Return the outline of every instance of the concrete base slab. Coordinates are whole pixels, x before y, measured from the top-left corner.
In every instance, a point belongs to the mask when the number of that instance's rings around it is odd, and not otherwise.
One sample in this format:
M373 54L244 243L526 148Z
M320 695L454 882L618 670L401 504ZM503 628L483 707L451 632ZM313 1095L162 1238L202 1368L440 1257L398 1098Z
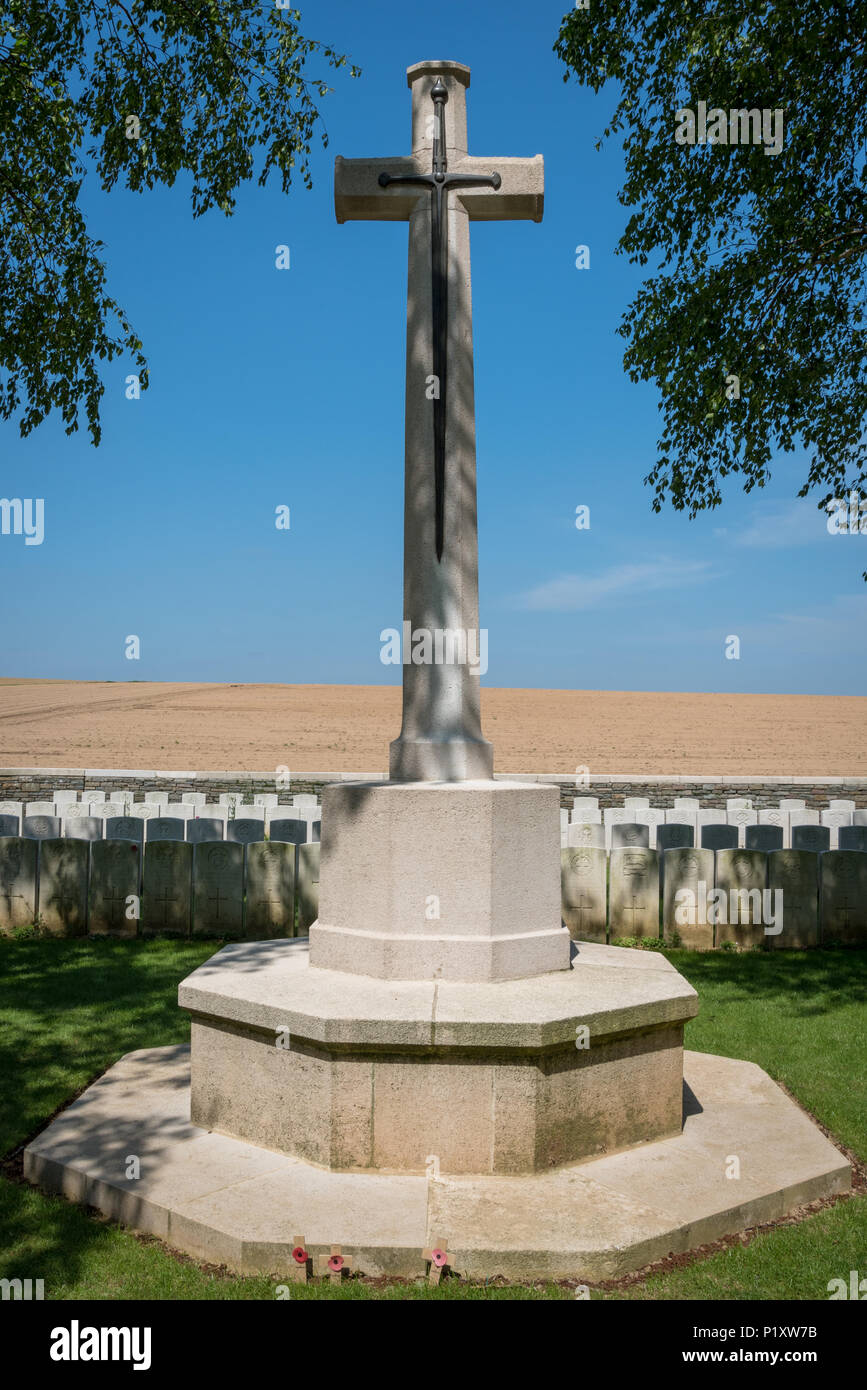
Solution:
M302 1234L315 1257L339 1243L356 1272L418 1276L426 1270L422 1253L435 1236L447 1239L458 1272L474 1277L607 1279L791 1212L803 1204L850 1189L850 1165L802 1111L755 1064L698 1053L684 1053L684 1127L677 1136L541 1174L426 1177L378 1172L337 1172L196 1127L189 1120L189 1048L169 1047L129 1053L48 1126L25 1150L25 1177L35 1184L96 1208L129 1226L152 1233L194 1257L245 1272L286 1273L294 1235ZM140 1159L140 1177L127 1177L130 1155ZM732 1155L739 1160L740 1178L727 1178Z

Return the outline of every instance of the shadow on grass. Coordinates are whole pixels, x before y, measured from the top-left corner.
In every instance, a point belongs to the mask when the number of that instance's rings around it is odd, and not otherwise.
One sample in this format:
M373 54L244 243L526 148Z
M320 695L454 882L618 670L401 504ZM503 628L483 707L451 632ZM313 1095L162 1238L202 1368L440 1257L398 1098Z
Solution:
M54 1111L126 1052L144 1047L189 1042L189 1019L177 1005L177 987L180 980L222 946L220 941L182 942L162 940L136 941L58 939L0 943L0 1141L0 1154L7 1152L45 1124Z
M804 951L698 952L666 949L666 955L700 995L704 986L713 986L714 992L736 1003L760 996L764 1002L784 1003L793 1016L808 1018L847 1005L864 1005L867 982L867 949L819 948Z

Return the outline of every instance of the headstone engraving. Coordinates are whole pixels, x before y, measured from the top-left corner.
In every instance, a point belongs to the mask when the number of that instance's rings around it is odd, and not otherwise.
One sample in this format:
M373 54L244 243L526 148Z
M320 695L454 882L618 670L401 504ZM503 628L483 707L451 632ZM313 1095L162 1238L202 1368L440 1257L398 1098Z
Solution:
M25 817L40 817L55 818L57 813L54 801L43 800L39 801L29 802L25 804Z
M191 927L193 846L175 838L156 841L149 839L144 852L142 920L142 934L149 935L156 933L189 936Z
M18 927L32 925L36 916L36 892L38 845L34 840L21 837L6 837L0 840L0 930L7 932Z
M708 925L706 911L706 892L714 886L714 854L708 849L675 848L664 851L663 896L663 935L668 942L681 944L690 949L706 950L712 948L714 943L713 925Z
M631 822L629 823L613 824L611 828L611 851L622 847L649 848L650 831L647 825Z
M129 839L107 839L95 842L90 846L91 862L88 917L90 934L135 937L138 933L140 910L141 844Z
M89 846L83 839L56 839L43 840L39 852L39 915L44 928L55 935L83 936L87 929Z
M863 852L867 851L867 825L853 825L840 827L838 833L838 849L843 850L859 851Z
M821 853L830 849L830 828L815 824L793 825L791 833L791 846L793 850L808 851L815 853Z
M226 822L219 818L199 817L188 821L186 829L187 843L195 844L213 841L222 841L225 837Z
M743 947L759 946L765 943L763 893L767 886L768 863L766 854L759 851L740 849L721 849L716 852L716 868L715 887L725 893L726 899L715 926L715 939L718 946L725 941L732 941Z
M571 813L571 824L595 824L600 825L602 822L602 814L597 808L581 806L573 809Z
M238 816L227 824L226 840L234 843L247 844L265 840L265 826L264 819L257 819Z
M278 819L270 822L270 841L275 842L286 842L298 845L306 843L307 839L307 821L299 819Z
M22 824L22 835L27 838L38 840L58 838L61 833L61 822L58 816L32 815L25 815Z
M242 936L244 847L237 843L198 843L194 849L194 902L193 935Z
M821 812L821 823L830 829L830 846L833 851L838 847L838 832L840 827L852 825L852 811L845 811L827 810Z
M567 830L566 843L566 848L586 847L605 849L605 838L604 827L600 824L585 822L577 822L570 825Z
M295 901L296 849L291 842L253 842L246 848L246 891L245 936L252 939L294 936Z
M744 807L739 807L727 811L726 824L738 827L738 843L742 848L745 844L745 831L748 826L758 825L758 814L755 810Z
M606 856L603 848L581 848L561 850L561 905L562 919L574 940L605 942L607 929Z
M609 937L611 941L618 937L659 937L659 871L657 851L649 848L613 848L610 857Z
M783 830L781 826L773 825L747 825L745 832L745 847L749 850L757 850L765 853L782 850L784 846Z
M820 874L821 894L821 938L823 942L832 942L848 945L864 945L867 941L867 856L858 851L832 850L822 854Z
M184 841L186 828L185 819L166 816L161 816L149 820L147 826L147 841Z
M107 822L111 819L126 817L126 808L124 802L111 800L112 801L93 802L89 803L90 814L101 817Z
M768 857L769 890L776 895L777 912L782 909L781 923L782 929L779 933L767 933L767 944L773 948L809 948L818 945L818 907L819 859L817 854L801 850L785 849L771 852Z
M186 804L194 806L204 805L206 801L206 794L199 792L188 792L182 794L181 801Z
M144 839L144 823L142 819L122 816L115 816L105 819L105 840L132 840L141 845Z
M695 843L695 829L693 825L686 823L667 823L657 828L657 847L660 852L676 848L692 848Z
M78 793L73 790L56 790L52 792L52 798L56 807L65 806L71 804L78 804ZM65 814L65 811L60 811L61 816ZM852 808L854 810L854 803Z
M665 824L665 812L662 808L648 807L644 808L635 808L635 823L648 826L649 832L649 840L650 848L655 849L657 845L657 832L659 826Z

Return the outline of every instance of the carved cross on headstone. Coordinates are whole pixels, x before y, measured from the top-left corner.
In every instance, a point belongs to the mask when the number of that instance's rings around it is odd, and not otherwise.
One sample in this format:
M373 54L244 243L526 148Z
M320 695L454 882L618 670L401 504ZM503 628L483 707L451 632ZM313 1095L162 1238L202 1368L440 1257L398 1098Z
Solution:
M423 633L435 645L438 634L460 634L459 660L410 661L404 650L402 730L390 750L390 775L393 780L458 781L493 776L493 750L481 733L478 666L469 661L466 651L479 652L475 437L469 223L476 220L542 219L544 175L542 157L472 157L467 150L466 99L470 70L458 62L417 63L406 72L412 95L412 155L403 158L336 160L335 205L338 222L356 219L410 222L407 328L404 553L404 634Z
M162 896L158 897L155 896L153 900L154 905L159 905L162 909L162 924L167 926L169 918L169 904L179 901L176 895L170 895L168 885L163 885Z
M631 897L631 902L629 906L624 906L623 910L624 914L632 913L631 925L631 929L634 935L635 929L635 914L644 910L645 908L643 901L637 901L637 897L634 893Z

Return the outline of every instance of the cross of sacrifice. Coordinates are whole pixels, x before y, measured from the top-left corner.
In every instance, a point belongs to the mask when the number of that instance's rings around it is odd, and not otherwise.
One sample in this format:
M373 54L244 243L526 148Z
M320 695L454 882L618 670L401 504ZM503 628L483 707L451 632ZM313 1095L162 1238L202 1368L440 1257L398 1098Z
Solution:
M413 64L406 72L412 95L412 153L404 157L335 160L335 207L337 220L407 221L409 225L405 440L403 720L400 737L390 745L391 780L454 781L492 778L493 748L480 731L479 664L470 658L482 649L479 629L475 433L469 225L471 221L542 220L544 179L543 158L470 156L467 147L466 98L470 69L452 60ZM427 660L409 660L405 647L418 636L429 644ZM450 660L447 634L456 634Z

